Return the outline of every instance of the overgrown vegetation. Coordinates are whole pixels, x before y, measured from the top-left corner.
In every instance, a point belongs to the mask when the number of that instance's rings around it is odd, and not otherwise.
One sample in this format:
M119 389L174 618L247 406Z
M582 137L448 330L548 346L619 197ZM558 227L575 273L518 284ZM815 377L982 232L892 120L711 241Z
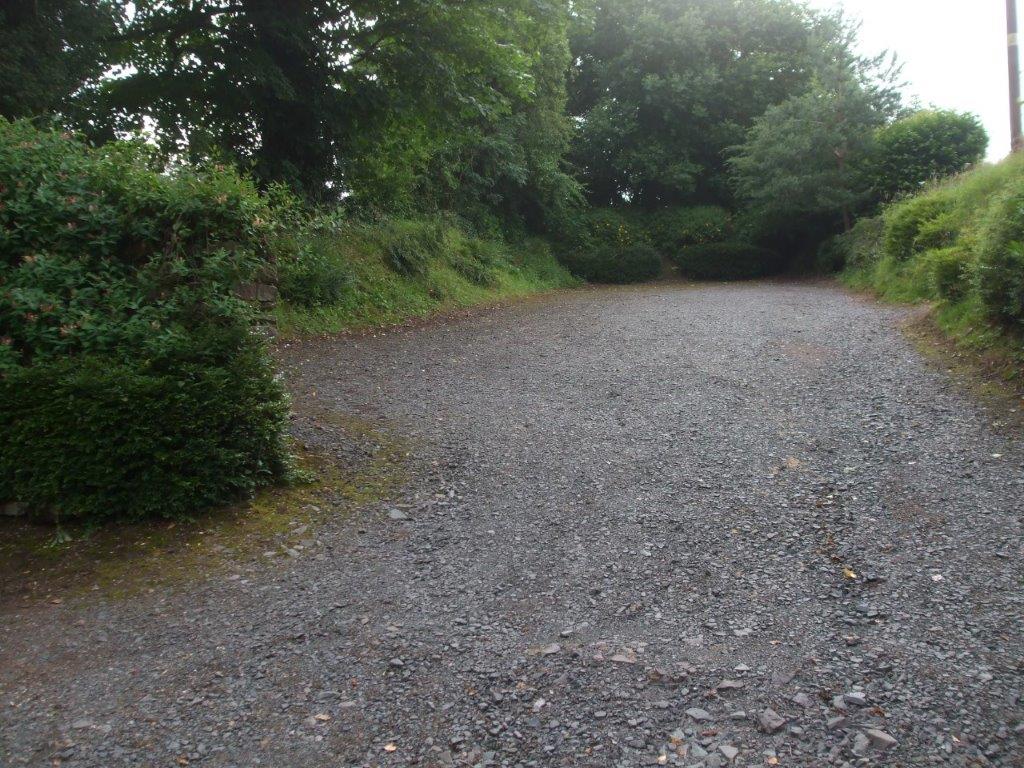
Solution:
M932 186L917 195L891 204L878 217L861 219L850 233L838 237L828 247L837 250L847 266L842 279L853 287L869 289L892 301L935 301L939 326L964 346L1000 356L1005 375L1019 377L1024 361L1024 175L1024 157L1014 156L997 165L985 166Z
M472 235L457 220L440 216L369 221L327 215L315 217L281 236L278 270L286 276L287 298L276 310L277 327L282 334L323 333L393 323L435 312L575 285L577 281L554 256L550 245L543 238L531 237L512 242ZM295 274L308 275L310 262L342 279L334 279L336 290L328 301L322 300L322 282L314 276L297 281Z

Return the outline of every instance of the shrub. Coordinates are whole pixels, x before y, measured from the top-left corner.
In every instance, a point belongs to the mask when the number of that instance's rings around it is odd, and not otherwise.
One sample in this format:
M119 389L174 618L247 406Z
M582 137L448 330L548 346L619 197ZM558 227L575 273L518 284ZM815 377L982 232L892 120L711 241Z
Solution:
M216 363L198 359L159 367L92 356L55 360L9 372L0 379L0 409L5 415L4 438L0 443L0 496L24 502L34 509L53 509L60 517L78 517L96 520L153 516L178 517L246 495L281 476L286 469L282 430L287 418L286 405L266 357L253 341L238 339L238 346Z
M915 253L919 252L923 249L915 242L924 226L953 210L952 201L947 194L932 193L910 199L890 207L884 214L884 230L882 244L883 254L897 261L906 261Z
M777 272L781 266L778 254L770 250L746 243L725 242L689 246L681 249L672 256L682 275L698 279L739 280L760 277Z
M502 246L499 242L475 237L468 237L460 248L451 253L449 260L453 269L468 280L478 285L485 286L494 286L498 279L498 267L505 259Z
M278 259L278 285L281 297L294 305L309 308L337 304L351 285L353 277L351 268L344 256L335 246L334 239L306 234L302 245L294 252Z
M569 229L566 242L569 250L590 251L607 246L622 250L636 245L649 244L645 230L630 213L621 209L611 208L592 208L581 213L575 220Z
M955 243L959 235L960 229L958 218L954 209L938 214L935 218L925 221L920 225L916 236L913 242L913 252L922 252L949 247Z
M266 482L286 464L281 436L285 396L251 331L252 311L232 292L237 283L253 279L265 267L272 214L250 183L224 167L157 169L146 146L116 142L94 150L70 136L0 120L0 382L5 443L0 456L0 497L51 505L62 513L128 517L151 513L178 514L233 498L236 492ZM128 474L106 464L132 453L135 467L146 462L168 469L146 499ZM190 468L193 454L224 473L222 479L198 470L171 482L174 467ZM245 397L245 408L232 409L225 400ZM201 431L186 421L190 415L203 419Z
M382 226L385 236L384 248L390 266L397 272L406 276L420 276L425 274L430 263L443 255L445 248L445 226L440 220L391 220Z
M1010 185L1004 195L994 201L986 214L978 245L977 284L982 301L993 318L1006 323L1024 323L1024 180L1018 180Z
M661 257L651 246L642 244L620 248L610 245L604 245L588 251L574 251L563 258L568 269L576 276L591 282L608 283L633 283L655 278L660 274L662 266Z
M980 121L973 115L940 110L922 110L879 129L876 133L869 166L876 187L884 199L891 199L895 196L919 191L926 182L961 172L984 157L988 142L988 137Z
M839 236L834 236L822 242L817 250L815 258L815 271L820 274L833 274L842 270L846 264L847 255Z
M730 215L725 209L716 206L674 207L646 215L646 226L649 238L653 246L663 254L669 256L678 249L686 246L721 241L726 237L730 222Z
M957 245L931 251L925 254L931 276L931 283L936 295L947 300L954 301L958 300L965 295L969 287L969 279L971 260L971 253L966 249Z
M837 260L841 260L843 266L856 268L866 266L876 261L880 257L882 237L884 229L884 221L882 217L873 217L858 219L849 231L836 236L833 241L834 247L837 252Z

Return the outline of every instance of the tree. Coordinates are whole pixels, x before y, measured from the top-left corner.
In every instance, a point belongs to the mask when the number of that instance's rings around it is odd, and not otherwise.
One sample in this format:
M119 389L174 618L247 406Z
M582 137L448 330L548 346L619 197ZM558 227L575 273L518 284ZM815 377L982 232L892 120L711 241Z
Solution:
M437 159L456 156L469 138L501 135L493 129L512 113L523 114L536 93L531 69L537 57L522 29L566 12L560 4L518 0L497 5L484 0L295 0L285 13L274 0L139 0L120 42L124 76L109 79L93 103L91 125L108 133L150 125L166 154L197 160L221 156L249 167L263 184L280 180L312 200L348 199L362 205L391 209L420 206L425 175L438 179Z
M895 82L899 70L886 55L866 59L852 53L856 30L837 18L838 33L822 46L809 89L767 109L754 123L744 143L734 148L728 161L736 194L765 222L787 221L791 227L796 219L841 215L846 230L852 225L852 209L867 197L869 185L862 170L874 130L898 112L900 100Z
M6 0L0 7L0 116L10 119L42 115L65 108L69 97L103 72L108 62L105 43L116 31L120 16L120 4L112 0Z
M575 67L569 108L581 127L572 153L593 203L618 204L626 200L651 208L674 204L733 203L722 151L743 141L747 129L768 107L807 89L814 49L832 28L830 21L789 0L597 0L590 26L579 25L573 40Z
M945 110L922 110L877 129L868 166L875 192L885 201L919 190L926 182L961 172L983 159L988 143L988 136L979 119L974 115Z

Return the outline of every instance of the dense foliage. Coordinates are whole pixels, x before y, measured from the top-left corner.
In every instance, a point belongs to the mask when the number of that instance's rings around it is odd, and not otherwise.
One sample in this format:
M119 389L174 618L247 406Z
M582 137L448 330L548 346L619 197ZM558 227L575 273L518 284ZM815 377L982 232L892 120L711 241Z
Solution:
M91 119L82 126L96 135L131 129L147 119L163 151L201 160L211 157L229 158L251 169L258 181L280 181L311 200L336 201L345 193L351 204L390 210L434 206L455 209L480 219L495 215L541 227L576 198L577 188L560 164L569 136L564 107L568 12L564 5L519 0L498 5L482 0L416 0L409 2L306 0L290 4L287 12L268 0L178 2L174 0L138 0L114 45L123 69L81 100Z
M231 292L235 284L254 277L265 258L262 247L271 214L251 184L229 169L178 169L167 175L153 169L149 151L140 145L114 144L93 150L67 135L0 120L0 388L6 435L0 453L0 496L57 508L62 515L133 516L150 513L180 514L245 493L280 476L286 466L281 434L286 400L251 326L251 310Z
M672 258L681 273L686 276L698 279L719 280L743 280L769 275L779 270L780 262L777 254L768 249L741 242L722 242L687 246L675 252Z
M1024 157L1014 156L997 165L980 167L887 207L881 216L861 219L850 232L835 239L830 247L839 251L847 266L843 278L853 286L869 288L892 300L932 300L939 306L938 319L946 330L968 344L989 350L1002 349L1018 374L1024 361Z
M973 115L941 110L922 110L880 128L875 135L869 163L872 184L876 193L886 200L919 191L925 183L961 172L983 159L988 143L988 137L978 118Z
M104 44L116 31L124 6L116 0L6 0L0 6L0 117L11 119L42 114L68 108L71 96L101 75L112 59Z
M593 202L613 205L626 199L649 209L667 205L730 202L722 149L743 141L746 130L765 109L805 89L810 75L810 59L819 35L828 36L829 19L813 15L800 4L786 0L686 0L597 0L592 21L574 36L575 67L569 107L581 124L573 152Z

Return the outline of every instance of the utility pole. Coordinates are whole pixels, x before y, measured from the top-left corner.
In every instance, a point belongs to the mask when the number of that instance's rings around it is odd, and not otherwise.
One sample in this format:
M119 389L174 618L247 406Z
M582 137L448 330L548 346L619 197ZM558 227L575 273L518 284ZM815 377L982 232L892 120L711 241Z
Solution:
M1011 151L1016 152L1024 148L1024 137L1022 137L1020 75L1018 47L1017 0L1006 0L1009 86L1011 137Z

